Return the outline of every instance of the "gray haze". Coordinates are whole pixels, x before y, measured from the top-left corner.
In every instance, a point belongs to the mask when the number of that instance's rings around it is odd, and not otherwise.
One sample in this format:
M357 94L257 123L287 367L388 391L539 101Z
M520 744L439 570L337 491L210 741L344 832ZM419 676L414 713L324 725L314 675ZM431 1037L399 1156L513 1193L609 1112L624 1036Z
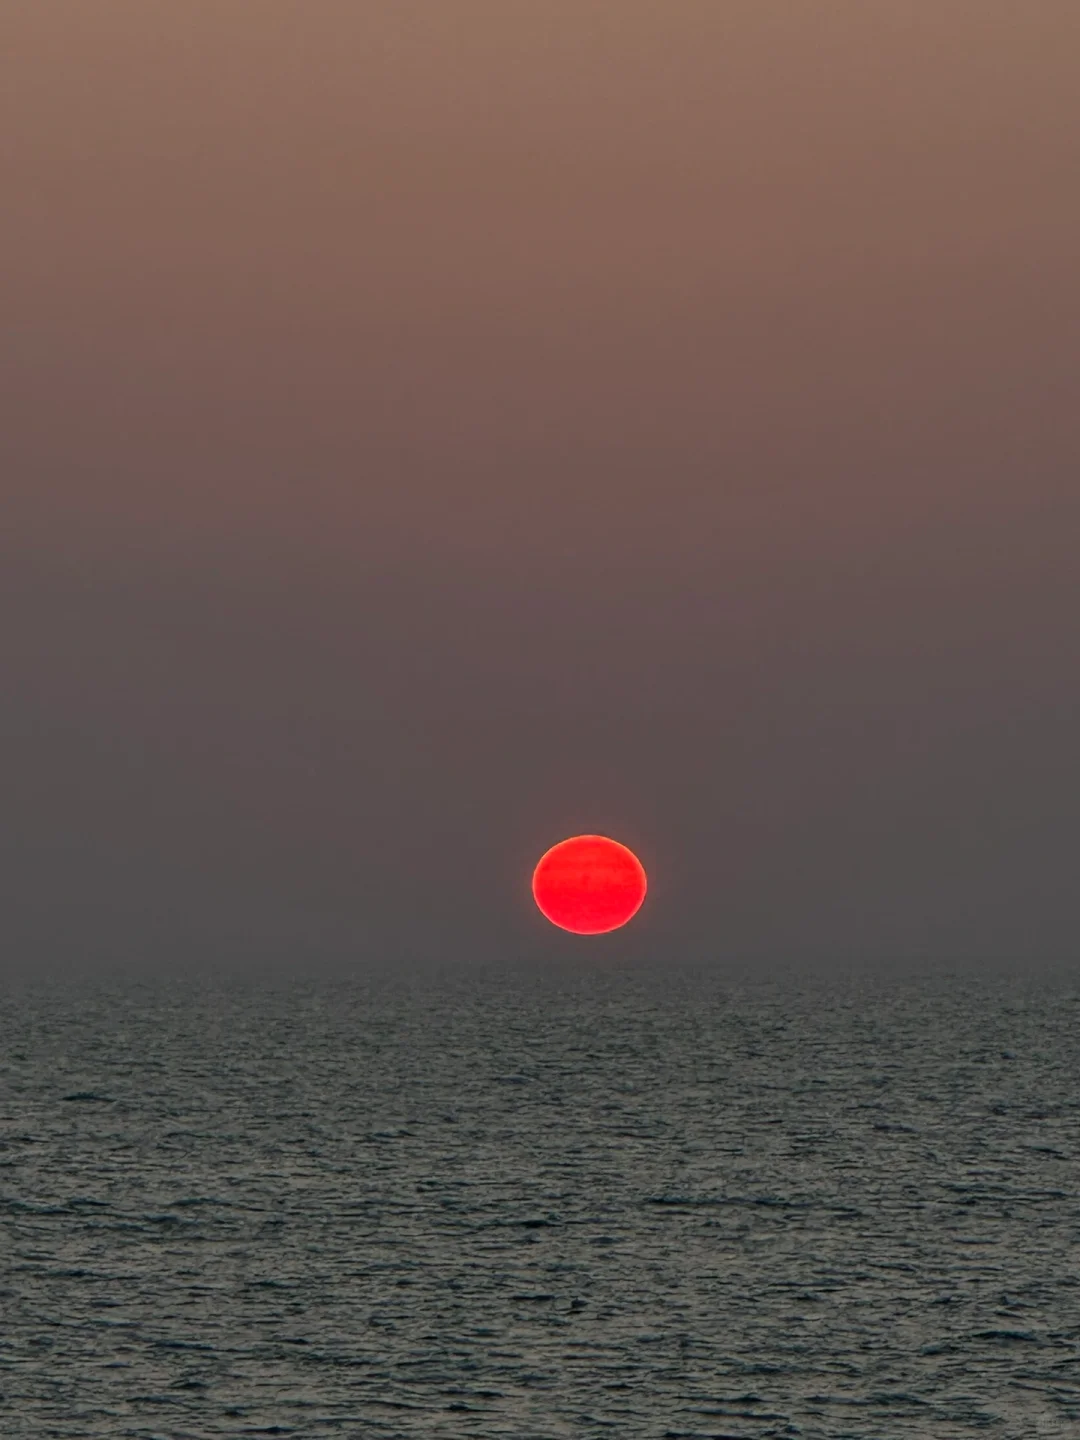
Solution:
M527 878L541 850L574 830L604 830L634 846L650 871L650 901L630 931L589 947L605 957L1071 960L1077 944L1080 687L1080 281L1080 21L1074 4L739 3L394 4L79 4L11 5L3 22L4 307L0 655L1 924L4 964L357 963L579 953L533 913Z

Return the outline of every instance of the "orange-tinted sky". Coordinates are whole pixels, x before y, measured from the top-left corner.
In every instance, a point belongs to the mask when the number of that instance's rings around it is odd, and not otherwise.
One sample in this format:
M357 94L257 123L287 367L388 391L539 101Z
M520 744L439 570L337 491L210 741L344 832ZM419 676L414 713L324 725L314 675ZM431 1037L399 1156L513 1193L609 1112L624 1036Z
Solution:
M1076 937L1075 830L1080 501L1080 12L1074 4L604 0L147 4L53 0L9 6L0 25L5 315L3 461L9 793L15 795L7 907L28 946L86 928L108 945L181 914L194 934L240 945L269 934L413 936L415 949L512 943L529 933L511 884L561 832L622 829L657 879L648 922L689 949L776 952L1063 952Z

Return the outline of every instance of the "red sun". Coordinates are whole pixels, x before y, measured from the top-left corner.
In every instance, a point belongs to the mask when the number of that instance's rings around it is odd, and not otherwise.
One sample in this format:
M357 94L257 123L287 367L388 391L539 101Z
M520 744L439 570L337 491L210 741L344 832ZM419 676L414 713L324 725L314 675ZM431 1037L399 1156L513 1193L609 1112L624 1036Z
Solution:
M625 924L638 910L644 901L647 885L645 870L631 850L610 838L597 835L581 835L564 840L547 851L541 858L533 874L532 891L537 905L546 918L559 927L578 934L597 934L613 930Z

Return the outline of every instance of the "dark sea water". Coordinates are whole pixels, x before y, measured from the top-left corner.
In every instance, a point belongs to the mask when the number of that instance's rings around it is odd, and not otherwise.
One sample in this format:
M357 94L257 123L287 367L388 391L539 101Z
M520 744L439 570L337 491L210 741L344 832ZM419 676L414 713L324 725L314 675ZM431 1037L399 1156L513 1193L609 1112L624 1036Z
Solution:
M538 979L485 976L408 982L34 985L4 991L0 1024L0 1432L5 1437L118 1437L839 1437L1080 1436L1080 997L1068 983L973 978L749 983L617 975Z

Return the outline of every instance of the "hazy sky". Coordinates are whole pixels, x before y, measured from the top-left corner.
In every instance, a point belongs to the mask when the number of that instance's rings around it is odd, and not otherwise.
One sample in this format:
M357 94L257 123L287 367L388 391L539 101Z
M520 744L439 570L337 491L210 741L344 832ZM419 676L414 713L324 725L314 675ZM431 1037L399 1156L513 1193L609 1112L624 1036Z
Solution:
M3 201L0 606L0 933L13 962L368 959L647 954L720 962L735 957L1073 957L1080 931L1080 6L1070 0L450 0L9 0L0 19L0 158ZM542 849L574 830L608 831L636 848L650 871L651 897L630 932L590 943L559 936L532 911L527 877Z

